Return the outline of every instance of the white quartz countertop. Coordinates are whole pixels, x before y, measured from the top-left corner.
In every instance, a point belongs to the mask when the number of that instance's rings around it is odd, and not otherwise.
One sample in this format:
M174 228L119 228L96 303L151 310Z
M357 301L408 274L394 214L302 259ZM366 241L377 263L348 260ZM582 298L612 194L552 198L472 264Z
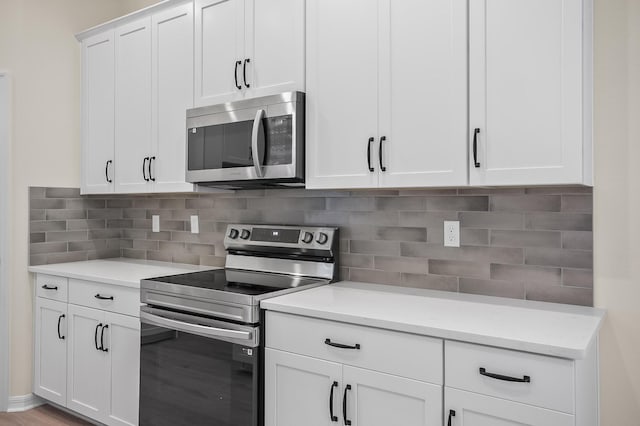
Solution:
M418 334L572 359L582 359L596 336L606 313L599 309L567 305L425 290L349 282L342 282L264 300L260 307L269 310Z
M212 267L199 266L162 262L120 258L84 261L56 264L35 266L28 267L29 272L46 274L84 280L138 288L142 279L172 275L204 270L219 269Z

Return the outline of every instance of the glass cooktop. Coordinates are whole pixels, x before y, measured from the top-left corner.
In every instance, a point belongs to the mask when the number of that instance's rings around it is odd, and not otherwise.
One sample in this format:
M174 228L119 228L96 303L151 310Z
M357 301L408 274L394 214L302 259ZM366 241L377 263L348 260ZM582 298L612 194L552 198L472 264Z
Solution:
M147 281L153 281L178 285L252 296L262 295L286 289L291 289L307 285L319 283L324 281L317 279L297 276L278 274L235 270L227 269L216 270L204 271L147 279Z

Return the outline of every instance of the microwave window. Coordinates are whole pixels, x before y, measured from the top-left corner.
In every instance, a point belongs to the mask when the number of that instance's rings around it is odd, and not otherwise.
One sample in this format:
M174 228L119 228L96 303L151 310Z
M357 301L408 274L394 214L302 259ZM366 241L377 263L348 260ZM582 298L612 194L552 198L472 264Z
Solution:
M253 167L253 159L251 145L253 126L253 120L194 128L188 131L188 170L210 170L232 168ZM289 115L265 118L263 122L265 137L265 155L263 165L284 165L292 163L293 151L293 117Z

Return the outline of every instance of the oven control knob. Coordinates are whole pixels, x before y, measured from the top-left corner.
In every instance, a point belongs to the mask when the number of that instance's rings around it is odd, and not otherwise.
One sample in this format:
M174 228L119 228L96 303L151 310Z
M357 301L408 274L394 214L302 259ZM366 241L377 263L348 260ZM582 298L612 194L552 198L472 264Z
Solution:
M308 244L312 242L314 237L312 233L308 232L304 232L302 239L302 242Z
M327 234L320 232L317 237L316 241L320 244L324 244L328 241L328 237Z
M245 240L249 239L250 235L250 231L246 229L243 229L241 233L240 238Z
M234 239L238 238L239 232L237 229L233 228L232 228L229 233L229 238Z

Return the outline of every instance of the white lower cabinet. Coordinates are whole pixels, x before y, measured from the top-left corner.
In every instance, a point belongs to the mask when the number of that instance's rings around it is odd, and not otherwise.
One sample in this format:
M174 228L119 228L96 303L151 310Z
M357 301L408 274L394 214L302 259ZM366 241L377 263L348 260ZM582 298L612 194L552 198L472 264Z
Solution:
M470 392L463 391L446 387L445 392L445 407L446 425L452 426L575 426L575 416L546 409Z
M35 311L35 340L34 393L55 403L65 405L67 396L67 303L41 297L37 297Z

